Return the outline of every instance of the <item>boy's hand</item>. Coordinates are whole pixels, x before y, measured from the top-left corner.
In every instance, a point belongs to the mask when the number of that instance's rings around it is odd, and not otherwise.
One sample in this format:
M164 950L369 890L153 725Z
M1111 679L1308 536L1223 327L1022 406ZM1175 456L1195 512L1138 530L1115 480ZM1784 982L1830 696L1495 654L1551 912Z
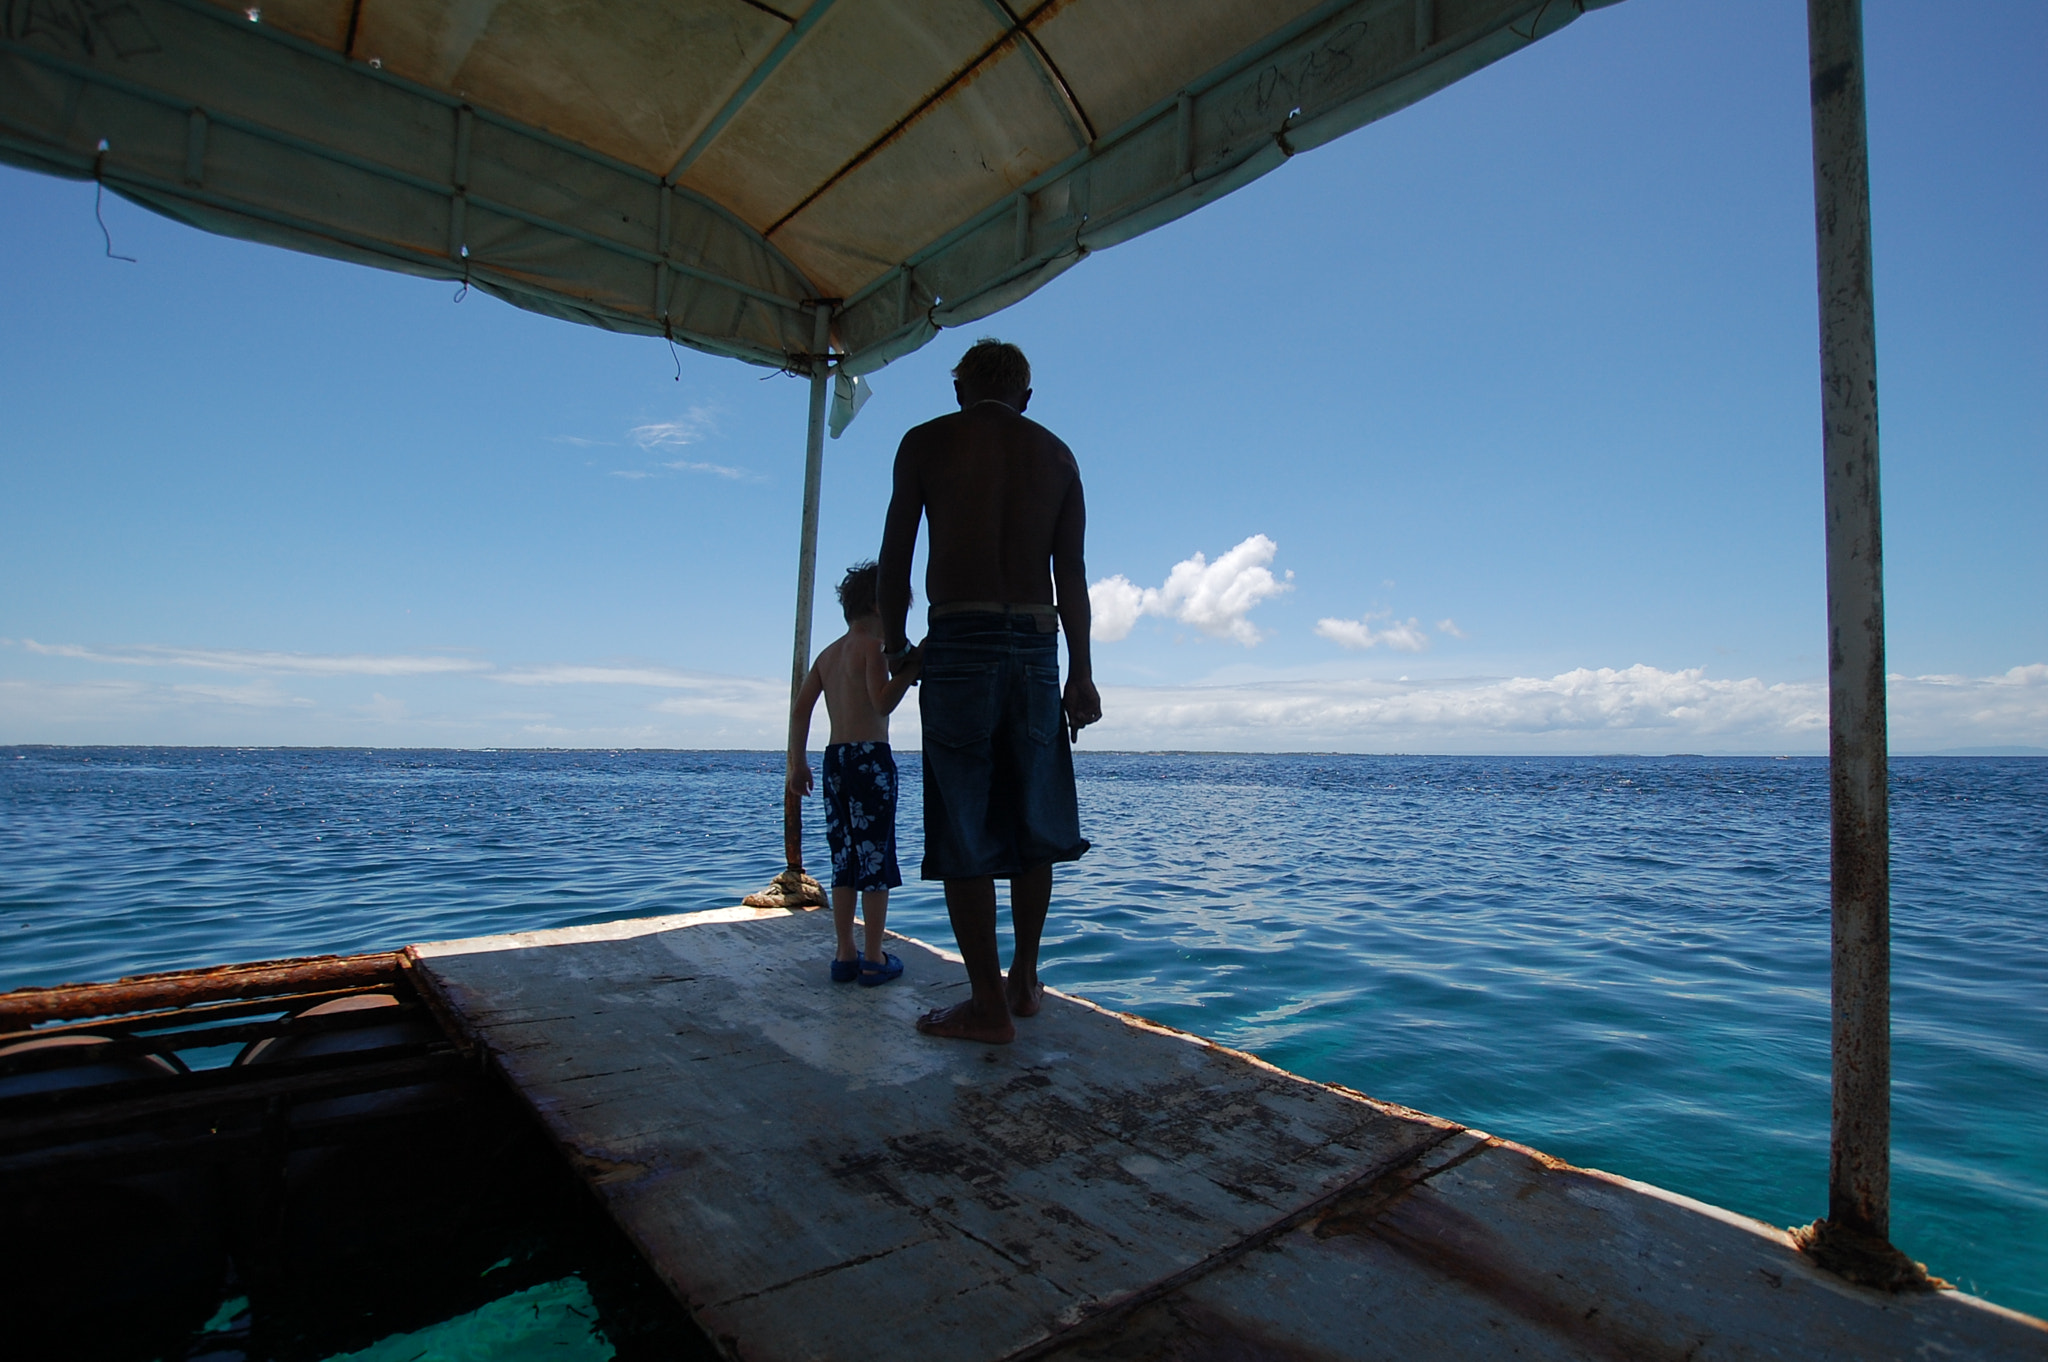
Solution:
M921 645L912 645L907 640L900 651L891 651L883 644L884 656L890 678L892 679L915 672L921 664Z
M787 772L785 784L786 792L801 797L809 796L813 787L813 774L807 763L790 762Z

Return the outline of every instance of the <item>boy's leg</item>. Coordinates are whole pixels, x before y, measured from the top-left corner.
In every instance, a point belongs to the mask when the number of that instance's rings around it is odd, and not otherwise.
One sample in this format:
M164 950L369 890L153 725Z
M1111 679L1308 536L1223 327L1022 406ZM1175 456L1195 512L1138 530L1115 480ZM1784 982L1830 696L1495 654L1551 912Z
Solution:
M1012 877L1010 882L1014 945L1013 961L1005 982L1006 1003L1013 1016L1030 1017L1040 1011L1042 988L1037 976L1038 955L1042 933L1048 914L1053 875L1049 862Z
M884 937L889 891L885 889L865 891L859 895L865 934L866 959L879 963L885 959Z
M1005 998L996 931L996 897L993 877L945 880L944 884L950 921L968 973L972 991L970 999L945 1009L935 1010L918 1019L917 1029L924 1034L1001 1044L1014 1040L1015 1030Z
M853 887L834 885L831 890L831 894L836 941L835 961L850 962L855 960L857 954L853 933L853 926L857 893Z

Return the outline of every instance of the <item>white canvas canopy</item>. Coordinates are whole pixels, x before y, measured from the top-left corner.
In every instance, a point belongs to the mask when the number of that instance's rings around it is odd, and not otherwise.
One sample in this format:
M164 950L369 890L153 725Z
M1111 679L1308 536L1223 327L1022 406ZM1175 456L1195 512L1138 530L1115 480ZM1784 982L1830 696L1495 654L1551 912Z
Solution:
M811 306L826 300L839 372L856 376L1023 297L1088 254L1171 220L1328 140L1415 101L1609 0L559 0L0 0L0 159L60 175L95 178L120 195L203 229L471 285L534 311L804 372L816 347Z

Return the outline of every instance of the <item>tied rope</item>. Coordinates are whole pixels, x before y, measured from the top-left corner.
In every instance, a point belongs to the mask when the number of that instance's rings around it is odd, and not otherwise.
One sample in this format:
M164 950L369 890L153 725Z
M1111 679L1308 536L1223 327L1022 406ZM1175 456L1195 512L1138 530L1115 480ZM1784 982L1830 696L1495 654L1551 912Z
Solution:
M136 258L115 252L112 247L111 234L103 215L103 197L104 193L103 170L105 159L110 149L110 143L105 139L100 139L94 162L93 175L95 182L95 217L102 233L106 258L131 263L139 263Z

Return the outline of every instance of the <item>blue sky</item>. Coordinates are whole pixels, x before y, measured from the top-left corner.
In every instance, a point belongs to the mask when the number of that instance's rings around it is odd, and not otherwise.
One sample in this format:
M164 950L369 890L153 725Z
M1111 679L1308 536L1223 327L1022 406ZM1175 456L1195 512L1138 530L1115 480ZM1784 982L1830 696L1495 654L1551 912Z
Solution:
M1084 746L1474 752L1824 751L1818 396L1803 8L1796 0L1629 0L1167 228L1093 257L1032 298L875 375L876 397L827 455L821 576L875 550L896 438L950 403L945 371L977 333L1017 340L1037 369L1033 412L1074 446L1090 490L1089 574L1118 637L1096 647L1110 715ZM0 169L0 742L775 746L785 698L805 387L783 377L666 346L527 315L479 294L197 234L110 197L104 212L124 263L105 259L90 187ZM1895 749L2048 742L2048 79L2048 10L2030 0L1948 7L1866 3Z

